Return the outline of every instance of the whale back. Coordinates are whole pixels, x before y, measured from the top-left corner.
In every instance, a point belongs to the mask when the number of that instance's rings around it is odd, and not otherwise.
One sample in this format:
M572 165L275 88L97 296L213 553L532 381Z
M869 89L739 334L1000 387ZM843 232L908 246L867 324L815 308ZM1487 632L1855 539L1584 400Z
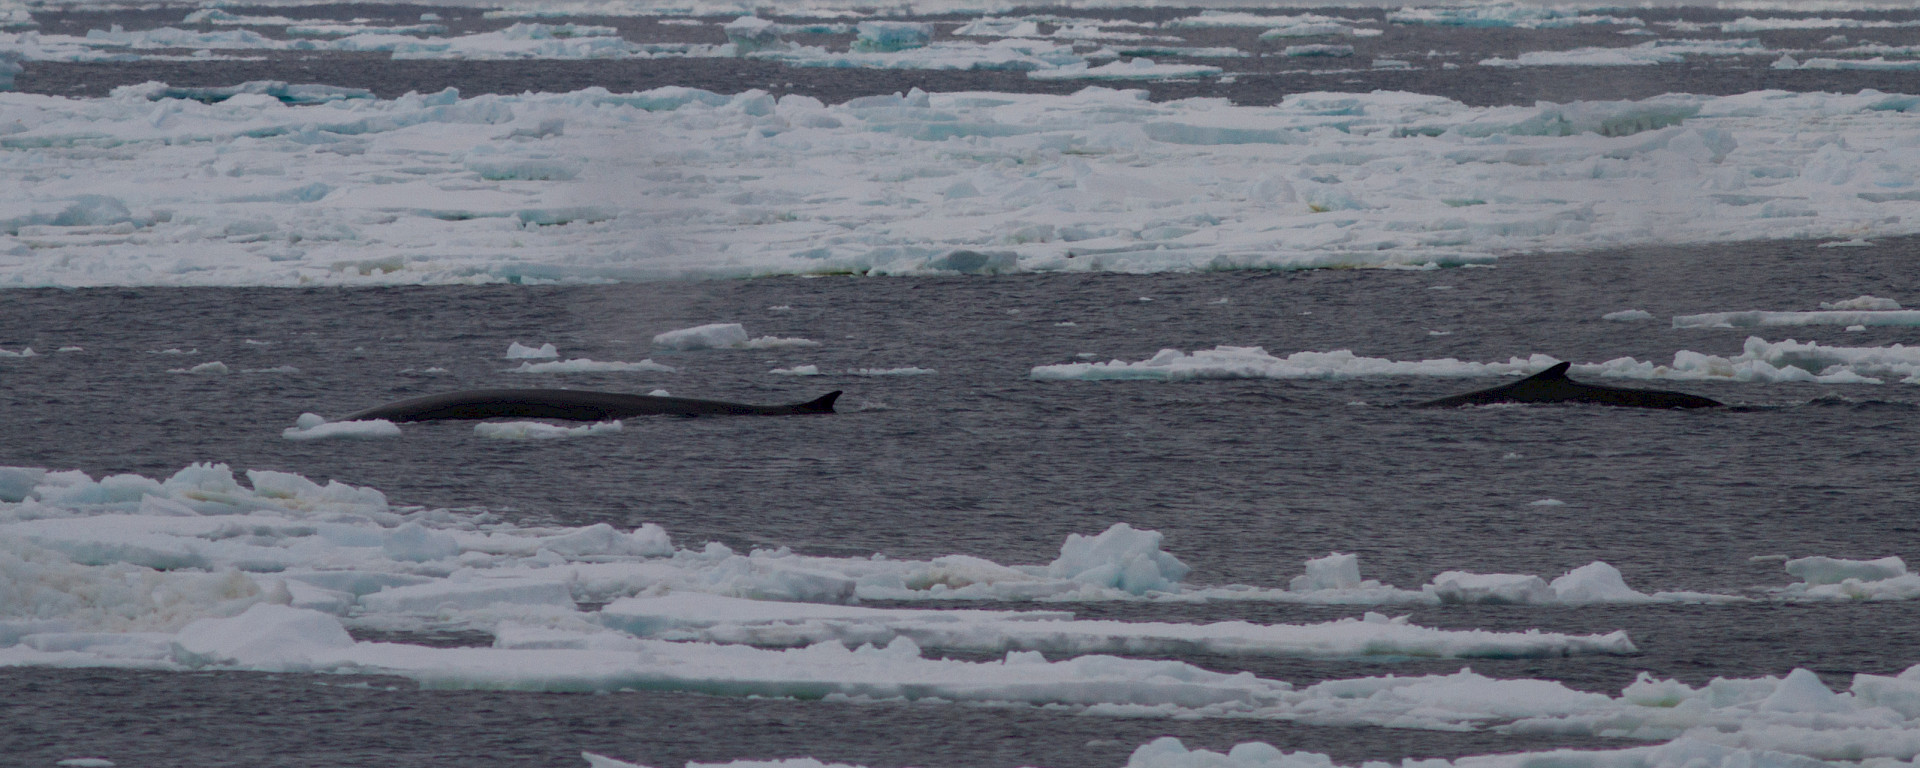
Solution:
M604 421L644 415L794 415L834 413L834 404L841 392L835 391L809 402L778 405L761 405L702 399L558 389L504 389L500 390L471 390L429 395L390 403L343 416L340 421L383 419L398 422L503 418L538 418L580 421Z
M1627 407L1660 408L1689 408L1720 407L1722 403L1703 397L1677 392L1611 387L1577 382L1567 376L1571 362L1560 362L1543 371L1516 382L1496 387L1420 403L1417 407L1453 407L1507 403L1583 403Z

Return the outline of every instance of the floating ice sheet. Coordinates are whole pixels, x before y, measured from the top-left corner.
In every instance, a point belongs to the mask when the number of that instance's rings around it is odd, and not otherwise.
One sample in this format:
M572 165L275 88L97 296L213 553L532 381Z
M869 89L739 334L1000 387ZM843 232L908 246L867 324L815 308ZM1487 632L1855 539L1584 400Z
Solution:
M615 433L622 431L622 422L611 421L573 427L568 427L533 421L514 421L510 422L484 422L475 425L475 433L485 437L508 440L546 440Z
M1479 61L1480 66L1515 67L1548 66L1638 66L1677 63L1689 56L1748 56L1771 53L1757 40L1656 40L1629 47L1590 47L1559 51L1526 51L1513 60L1497 57Z
M1920 311L1897 309L1897 303L1894 309L1824 309L1820 311L1755 311L1723 312L1676 316L1671 322L1674 328L1733 328L1830 325L1901 326L1920 326Z
M1152 103L1142 92L1089 88L1072 95L913 92L827 105L803 96L721 95L685 88L461 98L451 91L382 101L284 85L247 87L214 104L154 83L95 100L0 93L1 147L33 151L41 168L87 168L86 175L0 169L0 286L393 284L634 280L806 273L922 274L1419 266L1485 263L1514 251L1759 238L1871 238L1920 232L1920 156L1904 150L1916 96L1763 92L1722 97L1672 95L1639 101L1482 108L1406 93L1294 93L1277 106L1241 107L1200 99ZM1699 190L1654 200L1647 190ZM321 103L287 104L308 90Z
M1073 620L1066 613L884 609L763 602L709 595L679 593L656 597L624 598L599 611L601 623L639 636L675 640L778 646L806 645L833 640L850 646L865 643L884 645L904 636L921 648L1001 653L1018 650L1042 651L1050 655L1099 653L1256 655L1349 658L1369 656L1475 658L1553 657L1584 654L1630 654L1638 651L1624 632L1581 636L1531 631L1522 633L1430 629L1370 612L1363 618L1308 625L1261 625L1242 622L1195 624Z
M506 370L517 373L580 373L625 372L674 373L679 369L646 359L636 362L612 361L599 361L583 358L561 361L535 362L523 362L520 366Z

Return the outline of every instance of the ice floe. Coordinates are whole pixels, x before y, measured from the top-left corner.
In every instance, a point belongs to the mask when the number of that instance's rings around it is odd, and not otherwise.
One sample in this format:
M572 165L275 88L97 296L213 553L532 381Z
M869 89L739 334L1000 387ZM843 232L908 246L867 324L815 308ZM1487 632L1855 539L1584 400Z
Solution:
M1625 632L1580 636L1530 631L1524 633L1429 629L1378 614L1312 625L1262 625L1239 621L1198 624L1073 620L1065 612L888 609L758 601L689 593L623 599L603 607L598 616L603 624L638 636L676 640L778 646L808 645L832 640L851 646L866 643L884 645L904 636L920 648L1000 653L1022 650L1059 654L1202 654L1353 658L1370 656L1476 658L1550 657L1583 654L1631 654L1637 651Z
M483 437L510 440L536 440L555 439L615 433L622 430L622 423L618 421L601 422L573 427L568 427L533 421L515 421L511 422L484 422L475 425L474 432Z
M1920 70L1920 59L1889 59L1877 56L1869 59L1848 58L1810 57L1800 61L1789 55L1783 55L1769 66L1774 69L1783 70L1854 70L1877 71L1907 71Z
M1676 316L1671 320L1674 328L1738 328L1784 326L1846 325L1883 326L1920 326L1920 311L1894 308L1884 309L1877 304L1871 307L1859 307L1860 298L1843 303L1857 306L1828 308L1824 303L1822 311L1755 311L1723 312Z
M766 336L750 338L743 325L719 323L669 331L655 335L652 341L655 346L680 351L727 348L744 349L770 349L818 347L820 343L807 339Z
M1394 23L1491 28L1552 29L1593 25L1618 25L1641 26L1645 23L1638 18L1587 14L1578 9L1512 2L1496 2L1484 4L1434 7L1408 6L1387 14L1387 20Z
M610 361L597 361L585 358L578 358L562 361L536 362L523 362L520 366L506 370L517 373L590 373L613 372L648 372L669 373L678 372L676 368L645 359L638 362Z
M1906 600L1920 597L1920 574L1909 573L1903 560L1897 556L1865 561L1813 556L1786 561L1786 571L1804 581L1779 589L1777 594L1795 599L1812 600Z
M1629 47L1591 47L1559 51L1526 51L1514 59L1496 57L1479 61L1480 66L1511 67L1552 66L1641 66L1682 62L1687 56L1748 56L1771 53L1756 40L1656 40Z
M400 428L392 422L384 419L353 421L330 422L318 414L304 412L296 421L296 426L283 430L282 435L286 439L299 441L325 439L371 439L397 436L401 434Z
M407 284L634 280L814 273L915 274L1411 266L1485 263L1515 251L1760 238L1874 238L1920 232L1920 156L1904 151L1914 96L1767 92L1483 109L1416 93L1294 93L1275 106L1243 107L1202 99L1150 102L1144 92L1091 88L1070 95L907 92L828 105L800 95L724 94L674 87L624 95L600 91L463 98L451 91L383 99L276 82L201 93L150 83L91 100L0 92L4 148L31 149L43 167L87 168L83 176L0 169L0 286ZM1649 202L1647 189L1702 191Z

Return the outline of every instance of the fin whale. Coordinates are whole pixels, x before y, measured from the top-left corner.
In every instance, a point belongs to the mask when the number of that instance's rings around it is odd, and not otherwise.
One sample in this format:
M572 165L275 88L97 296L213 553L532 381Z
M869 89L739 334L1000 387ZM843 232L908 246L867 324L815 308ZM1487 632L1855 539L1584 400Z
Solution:
M758 405L701 399L559 389L499 389L458 391L403 400L348 414L338 420L347 421L382 419L397 422L441 420L470 420L505 417L600 421L656 414L690 416L721 415L793 415L834 413L834 402L842 393L836 390L809 402L779 405Z
M1419 403L1416 407L1451 407L1505 403L1581 403L1628 407L1655 408L1695 408L1720 407L1725 404L1708 398L1677 392L1610 387L1579 383L1567 377L1571 362L1562 362L1523 380L1502 386Z

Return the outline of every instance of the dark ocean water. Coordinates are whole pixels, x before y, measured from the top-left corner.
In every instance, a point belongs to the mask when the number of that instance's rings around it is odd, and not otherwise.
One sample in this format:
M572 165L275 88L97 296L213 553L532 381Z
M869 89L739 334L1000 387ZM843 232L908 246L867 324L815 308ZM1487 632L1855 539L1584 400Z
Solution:
M1678 349L1733 356L1748 332L1600 321L1602 313L1640 307L1660 317L1719 309L1802 309L1852 295L1913 296L1915 240L1889 240L1867 249L1787 242L1510 257L1491 269L909 279L837 277L600 286L353 289L125 289L12 291L0 305L0 348L85 349L1 363L0 463L163 476L198 460L380 487L395 503L485 509L519 520L664 524L681 545L788 546L806 554L928 557L964 552L1011 563L1046 563L1068 533L1094 533L1117 521L1162 531L1197 583L1281 586L1312 556L1357 551L1365 576L1412 588L1447 569L1555 575L1598 558L1616 565L1637 589L1738 592L1792 580L1760 555L1913 556L1920 396L1905 385L1670 384L1743 407L1703 413L1574 406L1427 411L1402 406L1491 382L1402 377L1343 381L1036 382L1030 368L1081 358L1140 360L1161 349L1260 344L1275 354L1341 349L1392 359L1500 360L1537 353L1590 362L1626 355L1664 362ZM1588 744L1421 732L1331 729L1246 722L1113 721L1023 710L745 701L647 693L608 697L339 689L324 678L34 670L3 674L24 727L5 737L38 755L146 755L132 764L333 764L359 753L498 766L590 748L655 763L799 755L881 764L1114 766L1147 735L1176 733L1216 747L1254 739L1354 760ZM1412 610L1415 622L1434 626L1593 632L1628 629L1642 656L1472 662L1484 674L1544 678L1614 694L1641 670L1692 682L1814 668L1842 686L1853 672L1894 673L1920 659L1908 605L1756 606L1571 609L1458 606ZM410 424L399 440L292 442L278 436L303 411L334 415L401 397L462 388L532 384L785 403L843 388L842 414L791 418L635 418L618 435L525 444L482 439L463 423ZM1356 615L1364 609L1228 604L1074 606L1081 615L1142 620L1304 622ZM1193 664L1303 683L1359 675L1455 672L1461 661L1346 662L1185 656ZM743 322L751 333L817 339L816 350L654 352L652 334L707 322ZM567 357L672 363L680 373L533 375L507 372L506 345L554 342ZM1850 346L1913 342L1913 329L1804 328L1760 335ZM396 740L395 719L368 715L369 697L447 731ZM142 728L71 728L109 699ZM833 372L908 366L936 369L934 376L857 377ZM235 370L225 377L168 373L210 359ZM830 373L817 377L770 376L769 369L807 363ZM245 705L292 689L300 707ZM179 739L205 747L177 759Z
M1787 241L1512 256L1485 270L791 279L564 287L18 290L0 293L0 348L35 347L44 357L0 361L0 464L166 476L192 462L214 461L381 488L395 503L487 510L518 521L662 523L680 545L787 546L806 554L922 558L962 552L1009 563L1047 563L1068 533L1095 533L1118 521L1160 531L1200 584L1284 585L1308 557L1356 551L1365 576L1412 589L1448 569L1554 575L1599 558L1616 565L1636 589L1734 592L1792 581L1765 555L1916 558L1920 391L1909 385L1666 384L1742 406L1697 414L1573 406L1423 411L1402 406L1494 382L1397 377L1346 381L1034 382L1033 366L1239 345L1393 358L1492 361L1539 353L1586 363L1624 356L1666 363L1678 349L1734 356L1749 331L1671 329L1668 316L1710 311L1805 308L1866 293L1916 303L1920 239L1850 249ZM1358 760L1623 744L1589 739L1304 726L1254 721L1111 719L1021 708L748 700L673 693L589 695L421 691L402 680L329 676L0 669L0 765L46 765L72 756L106 756L122 766L575 765L581 749L673 768L687 761L806 756L871 765L1114 767L1151 737L1172 734L1214 749L1253 739ZM1405 611L1427 626L1631 633L1642 655L1471 662L1477 671L1615 693L1642 670L1691 682L1812 668L1840 686L1855 672L1892 673L1920 661L1914 604L1571 608L1452 606ZM84 95L151 78L189 86L276 79L370 88L384 95L456 85L465 93L693 85L727 93L757 86L829 100L908 89L1077 90L1008 73L918 73L796 69L744 61L392 63L381 56L330 55L247 62L28 65L21 90ZM632 419L618 435L526 443L482 439L466 424L410 425L399 440L290 442L279 436L302 411L336 415L399 398L464 387L564 386L774 403L845 389L841 414L811 419ZM1479 104L1646 96L1668 91L1911 89L1911 74L1773 72L1751 56L1577 77L1555 68L1287 73L1300 62L1253 59L1235 81L1147 85L1158 99L1203 94L1267 104L1295 90L1415 89ZM1621 42L1613 27L1539 32L1389 26L1385 36L1355 40L1359 61L1431 50L1460 52L1456 60ZM1081 617L1171 621L1326 622L1364 609L1248 604L1071 606ZM1303 683L1359 675L1455 672L1461 661L1347 661L1182 657L1193 664ZM648 342L655 333L711 322L743 322L752 334L813 338L817 349L659 353ZM670 363L678 374L510 374L505 348L553 342L566 357ZM1920 342L1920 329L1811 327L1754 334L1851 347ZM184 9L38 15L46 32L176 24ZM273 8L295 16L418 19L419 6ZM618 25L634 40L716 34L632 19L581 19ZM1194 44L1249 46L1250 30L1193 33ZM910 366L936 369L929 376L855 377L839 371ZM1810 46L1828 33L1797 32L1761 35L1767 44ZM458 32L506 25L439 9ZM215 359L234 369L225 377L168 373ZM1734 13L1661 11L1645 19L1725 20ZM1647 309L1655 322L1602 322L1604 312ZM767 371L807 363L829 374L797 379ZM1878 42L1911 43L1920 30L1874 30ZM472 632L401 640L484 644Z

